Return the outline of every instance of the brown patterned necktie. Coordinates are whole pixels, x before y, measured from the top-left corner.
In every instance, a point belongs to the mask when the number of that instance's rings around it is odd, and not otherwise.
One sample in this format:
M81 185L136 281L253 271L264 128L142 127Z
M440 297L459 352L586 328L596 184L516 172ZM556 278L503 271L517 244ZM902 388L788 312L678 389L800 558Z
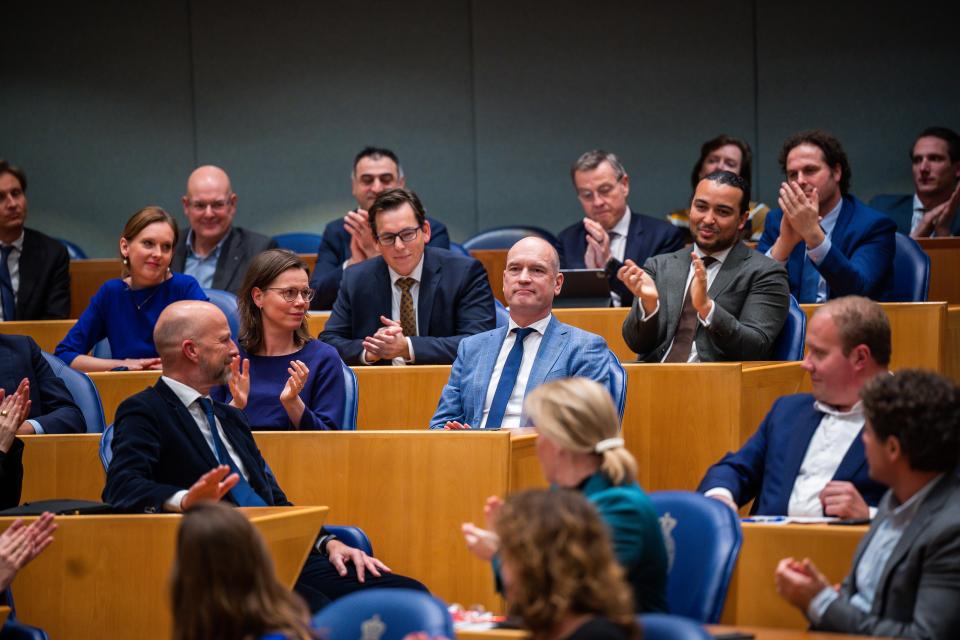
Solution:
M684 363L688 361L698 325L697 312L691 301L690 291L693 283L692 278L684 298L677 329L675 335L673 344L666 358L663 362L668 363ZM717 260L710 256L704 256L701 260L706 269Z
M417 282L414 278L404 277L397 280L396 285L401 289L400 314L400 323L405 337L417 336L416 321L416 314L410 289Z

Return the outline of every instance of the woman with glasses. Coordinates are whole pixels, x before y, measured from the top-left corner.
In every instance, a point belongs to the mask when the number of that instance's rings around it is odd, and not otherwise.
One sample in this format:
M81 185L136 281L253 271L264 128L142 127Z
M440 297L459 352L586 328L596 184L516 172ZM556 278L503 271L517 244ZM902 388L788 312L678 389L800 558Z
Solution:
M163 208L148 206L135 213L127 222L119 242L119 248L123 265L121 278L109 280L102 285L76 323L56 349L55 354L73 368L87 372L106 371L116 369L139 370L162 368L153 341L153 329L160 314L170 303L181 300L208 300L199 284L192 276L171 272L169 268L178 236L177 222ZM94 346L105 337L109 342L111 358L103 358L87 355Z
M637 465L635 458L624 446L617 412L606 388L588 378L576 377L556 380L541 385L528 394L524 402L524 412L537 431L536 450L545 477L556 489L568 489L580 492L594 505L609 529L616 556L633 591L637 613L666 612L667 556L657 514L651 502L636 481ZM469 549L483 559L493 560L502 542L492 531L502 501L497 497L489 497L485 506L488 521L487 531L467 522L462 526Z
M335 348L309 336L306 314L315 291L309 288L308 267L295 253L280 248L261 252L250 264L238 297L238 306L241 325L239 335L240 358L244 361L241 379L249 378L249 384L231 385L235 392L231 404L244 410L253 429L272 430L326 430L342 428L345 392L342 362ZM227 401L229 389L220 386L213 396Z

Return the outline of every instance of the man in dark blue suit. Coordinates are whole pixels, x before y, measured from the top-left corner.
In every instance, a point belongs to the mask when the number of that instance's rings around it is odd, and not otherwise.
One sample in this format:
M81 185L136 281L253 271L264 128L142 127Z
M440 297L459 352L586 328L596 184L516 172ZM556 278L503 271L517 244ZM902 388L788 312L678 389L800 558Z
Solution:
M788 138L782 147L779 160L787 181L781 184L778 202L781 206L767 215L763 234L757 249L786 266L791 292L800 303L814 303L848 295L860 295L880 300L892 283L896 225L888 216L870 208L849 194L851 172L847 157L839 141L823 130L800 132Z
M914 237L946 237L960 234L960 216L956 216L960 203L960 135L946 127L928 127L918 136L911 148L910 154L915 192L911 195L879 195L872 199L870 205L890 216L897 223L899 232Z
M310 309L321 310L331 309L336 299L345 269L379 255L379 248L368 223L368 211L379 194L388 189L405 186L405 176L396 154L389 149L366 147L356 155L351 176L352 192L358 206L342 218L331 221L325 228L311 279L311 286L316 292ZM450 242L446 227L435 218L428 218L431 228L429 246L449 250Z
M878 304L862 297L851 296L827 302L811 319L807 333L807 354L801 366L810 373L813 394L796 394L778 399L756 432L738 452L730 453L708 470L698 490L729 505L734 510L754 499L751 513L763 515L832 516L843 518L871 518L886 488L870 479L862 439L864 417L859 397L860 388L877 375L886 375L891 352L890 327L885 314Z
M39 347L33 339L27 336L0 334L0 397L18 392L31 401L28 415L18 430L18 434L69 433L82 433L86 431L86 424L82 414L62 380L56 376L43 356Z
M562 230L558 237L558 251L561 269L606 268L609 276L612 306L630 307L634 297L628 288L616 276L618 270L628 258L641 265L650 257L679 250L684 246L684 231L664 221L632 212L627 203L629 192L629 177L615 154L600 150L592 150L583 154L571 168L571 177L586 218Z
M199 501L226 499L240 506L287 506L291 505L261 455L242 411L209 398L210 388L226 382L239 371L239 356L224 315L215 305L199 301L174 302L161 313L154 331L154 341L163 364L163 375L155 385L125 400L117 410L111 460L102 499L122 511L155 513L185 511ZM425 589L418 581L392 574L380 561L346 545L322 528L314 549L309 555L295 587L314 612L335 598L363 588L394 587Z
M369 210L369 222L380 249L380 255L345 271L340 291L320 339L334 346L346 364L449 364L454 361L459 343L464 337L492 329L495 325L495 307L486 272L481 264L472 258L441 249L427 248L432 228L416 193L402 188L382 192Z

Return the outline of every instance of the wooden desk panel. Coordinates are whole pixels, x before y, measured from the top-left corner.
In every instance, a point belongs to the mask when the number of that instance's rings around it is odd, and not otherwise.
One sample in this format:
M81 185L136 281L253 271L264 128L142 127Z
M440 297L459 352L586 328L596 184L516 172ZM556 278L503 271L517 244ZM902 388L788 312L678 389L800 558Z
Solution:
M407 429L418 430L427 429L438 404L442 390L449 377L451 365L421 365L406 367L352 367L358 378L359 396L358 429Z
M497 249L495 250L474 250L469 252L471 256L480 261L487 273L490 286L495 298L506 305L506 301L503 294L503 276L506 266L506 258L508 249Z
M77 321L72 320L65 320L20 321L0 322L0 333L10 335L26 335L31 337L35 340L42 350L52 354L57 346Z
M945 357L945 374L953 379L955 383L960 384L960 305L952 305L948 307L947 316L948 327L947 332L947 347Z
M308 332L313 337L318 337L320 333L324 330L327 321L330 315L330 311L312 311L307 314Z
M926 303L881 303L882 307L887 314L891 325L892 349L891 367L893 370L910 367L918 367L944 373L946 364L947 324L947 304L940 302ZM810 304L801 305L809 320L813 314L821 305Z
M255 439L291 502L304 505L325 504L331 507L329 522L362 527L371 539L376 555L395 570L423 581L435 594L449 602L481 603L489 609L500 609L500 598L495 594L489 565L476 559L466 549L460 531L461 522L483 523L483 504L488 495L503 495L522 488L545 485L535 457L530 456L532 436L505 432L328 432L298 433L256 432Z
M104 411L105 422L108 425L113 423L118 406L124 400L150 386L154 385L163 372L158 371L137 371L115 372L106 371L87 374L93 381L99 392Z
M810 558L832 583L841 582L850 569L855 548L867 530L866 526L788 525L770 525L743 523L743 544L721 619L721 623L797 629L804 629L809 625L802 614L779 597L774 586L773 576L777 563L784 557Z
M21 571L14 582L18 619L44 629L53 638L101 638L107 629L113 638L171 638L171 622L168 593L170 572L175 554L175 538L181 515L119 515L114 516L63 516L57 518L58 529L53 544ZM291 588L326 516L326 507L289 507L279 509L245 510L266 541L273 558L278 579ZM6 529L14 518L0 518L0 529Z
M120 277L122 270L122 265L119 257L109 259L70 260L71 296L71 305L70 318L77 319L87 307L91 298L108 279Z
M19 436L24 443L23 463L24 475L21 503L58 498L100 501L105 481L105 474L99 458L100 434L72 434L68 435L48 434Z
M867 640L868 636L815 632L804 630L782 629L737 625L704 625L705 629L714 636L736 632L751 634L755 640ZM501 629L488 629L486 630L457 630L456 637L465 640L526 640L531 638L531 634L523 630Z
M601 336L606 340L609 347L617 356L621 362L636 362L638 356L625 342L622 335L622 327L624 320L629 312L629 308L564 308L553 310L554 315L562 322Z
M956 237L948 238L927 238L917 239L920 245L930 258L931 262L930 282L928 300L933 301L943 301L949 304L960 304L960 248L960 238Z

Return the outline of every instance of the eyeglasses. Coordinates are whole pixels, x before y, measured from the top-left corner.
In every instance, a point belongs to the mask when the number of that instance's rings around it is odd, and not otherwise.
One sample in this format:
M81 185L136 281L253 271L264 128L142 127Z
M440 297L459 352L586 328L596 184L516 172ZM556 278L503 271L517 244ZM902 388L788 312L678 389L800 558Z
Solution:
M229 205L229 200L218 200L210 202L192 201L189 204L190 208L195 212L200 213L204 212L209 207L215 212L223 212Z
M420 231L420 227L404 229L397 233L385 233L377 236L377 240L380 244L388 246L394 245L398 237L403 243L412 242L417 236Z
M296 302L298 295L306 302L310 302L315 296L315 290L311 288L300 289L292 287L287 288L269 287L263 290L268 290L278 291L285 301L289 303Z

